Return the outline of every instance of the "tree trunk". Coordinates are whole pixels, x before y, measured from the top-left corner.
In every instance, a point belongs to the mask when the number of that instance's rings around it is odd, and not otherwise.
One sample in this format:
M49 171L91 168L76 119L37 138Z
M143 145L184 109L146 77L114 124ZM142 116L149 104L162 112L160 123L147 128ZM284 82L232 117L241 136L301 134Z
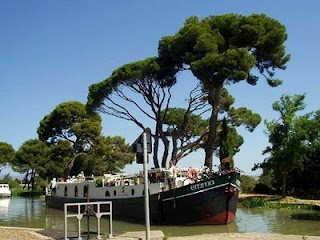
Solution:
M25 176L25 183L23 187L23 191L27 185L28 182L29 170L28 168L26 175ZM28 189L29 191L29 186Z
M216 131L218 119L218 117L219 107L218 109L219 104L220 90L221 92L222 85L217 85L210 89L209 96L209 103L212 107L211 118L210 116L209 126L209 130L208 137L207 141L205 145L205 163L204 165L208 167L210 169L212 169L213 164L213 159L214 145L216 137Z
M163 131L162 127L163 125L160 114L160 112L157 117L157 125L156 127L158 135L162 141L164 146L164 150L162 158L161 165L162 168L166 168L166 164L169 153L169 145L170 143ZM157 154L155 151L154 154Z
M286 187L287 183L288 169L286 166L283 173L282 189L282 198L285 198L286 196Z
M164 151L162 159L161 167L164 168L166 168L166 164L169 153L169 140L163 135L164 136L160 138L162 139L164 146Z
M178 149L177 145L178 143L177 141L178 137L178 133L177 135L176 130L173 130L172 137L172 146L173 150L172 148L171 158L170 162L175 166L177 163L177 157Z
M66 177L70 175L71 171L75 161L76 155L74 154L71 160L67 165L66 169L65 170L65 176L63 177Z
M31 179L30 177L31 185L31 189L33 192L34 188L34 180L35 170L32 169L31 174Z
M158 158L159 141L159 136L158 129L156 126L155 138L154 136L155 141L154 139L153 152L153 157L154 167L156 168L160 168Z

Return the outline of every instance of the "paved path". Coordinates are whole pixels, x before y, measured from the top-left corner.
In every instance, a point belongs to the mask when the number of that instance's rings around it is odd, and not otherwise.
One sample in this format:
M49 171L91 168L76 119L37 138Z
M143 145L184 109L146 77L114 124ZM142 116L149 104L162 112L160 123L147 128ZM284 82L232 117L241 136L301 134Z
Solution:
M222 234L208 234L192 236L176 237L169 237L168 240L195 240L193 239L200 240L320 240L320 237L309 236L295 235L288 235L274 234L242 233L226 233Z
M208 234L188 236L178 237L172 237L166 238L169 240L228 240L320 240L320 236L289 235L273 234L247 233L223 233L221 234ZM50 231L42 229L25 228L9 227L4 227L0 226L0 240L46 240L63 239L62 231ZM119 235L114 238L116 240L133 240L144 239L144 232L129 232L124 234ZM160 240L164 234L161 231L151 231L154 232L152 240ZM107 239L105 236L101 239ZM43 233L44 235L40 234Z

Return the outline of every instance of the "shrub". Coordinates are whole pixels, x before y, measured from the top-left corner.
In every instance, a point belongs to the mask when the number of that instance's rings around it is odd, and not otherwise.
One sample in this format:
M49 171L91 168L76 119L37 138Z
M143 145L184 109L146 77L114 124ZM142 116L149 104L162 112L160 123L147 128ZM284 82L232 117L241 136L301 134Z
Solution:
M246 175L242 175L240 178L241 184L241 191L244 193L253 193L256 185L257 184L257 180L256 180L252 177Z
M240 202L239 201L239 206L242 207L248 208L265 207L267 205L267 201L265 199L257 197L252 197L254 198L249 198L244 200Z

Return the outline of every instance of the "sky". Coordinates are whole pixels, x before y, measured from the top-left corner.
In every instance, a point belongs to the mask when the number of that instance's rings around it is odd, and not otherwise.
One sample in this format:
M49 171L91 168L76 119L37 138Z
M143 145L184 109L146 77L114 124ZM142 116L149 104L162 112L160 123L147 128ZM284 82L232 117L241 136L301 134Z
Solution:
M319 94L320 87L318 77L320 49L320 16L318 12L320 8L320 1L295 1L283 0L279 1L233 0L224 1L210 0L190 0L134 1L126 0L108 1L98 0L94 1L72 0L65 1L15 0L9 1L1 0L0 5L0 141L9 143L17 150L24 141L37 137L36 131L41 120L59 104L66 101L74 100L86 103L89 86L105 79L117 68L124 64L157 55L158 42L163 36L175 34L183 25L186 18L195 15L201 18L211 15L219 15L229 13L248 15L255 13L263 13L279 21L287 27L288 39L285 44L287 52L291 54L291 59L287 66L287 70L277 72L277 77L283 80L283 85L276 88L270 88L262 78L255 87L244 83L226 86L235 99L237 107L244 106L261 115L262 119L270 120L279 117L272 109L272 103L278 100L282 94L299 94L306 93L307 112L320 109ZM235 165L249 175L259 175L261 171L251 172L252 164L263 161L264 157L261 153L268 143L263 121L252 134L242 129L239 130L245 141L235 159ZM125 137L128 143L132 143L142 131L133 124L102 114L103 135L119 135ZM192 87L196 80L184 73L182 80L174 87L175 95L173 102L174 106L183 107L186 90ZM200 166L204 161L204 151L199 151L180 162L184 166ZM142 166L135 164L125 167L128 172L140 171ZM9 167L3 170L0 177L7 173L12 173Z

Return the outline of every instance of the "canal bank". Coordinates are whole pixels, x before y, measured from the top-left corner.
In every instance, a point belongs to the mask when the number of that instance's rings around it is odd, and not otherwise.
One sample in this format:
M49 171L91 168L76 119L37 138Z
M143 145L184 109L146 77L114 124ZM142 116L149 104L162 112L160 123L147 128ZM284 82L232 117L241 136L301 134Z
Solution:
M272 234L246 233L216 233L214 234L206 234L189 236L177 237L169 237L165 239L170 240L191 240L195 239L200 240L320 240L319 236L293 235ZM7 227L0 227L0 240L46 240L63 239L63 232L53 233L51 230L51 237L49 232L44 229L27 228ZM132 232L124 233L113 238L117 240L133 240L146 239L143 231L139 232ZM164 234L160 231L152 231L151 240L160 240L164 239ZM76 236L69 238L74 240ZM101 239L109 239L104 237ZM83 236L84 240L87 237Z
M320 236L320 212L315 210L298 208L293 209L255 208L238 208L237 214L234 222L227 225L183 226L167 226L151 225L151 230L159 230L163 232L166 238L179 237L190 237L205 234L212 236L228 233L233 234L243 233L248 234L254 233L261 234L278 234L304 236ZM0 199L0 226L9 226L44 229L49 233L44 234L51 237L53 232L59 232L63 233L64 223L63 211L47 208L43 199L35 198L28 198L14 197L10 199ZM144 231L144 224L114 220L113 227L113 233L120 234L126 232ZM70 232L77 232L77 223L75 219L70 219ZM107 219L102 219L101 226L103 232L108 235L108 223ZM96 223L93 218L90 222L90 230L96 230ZM87 223L84 219L81 228L84 232L87 228ZM227 235L230 236L238 236L236 235Z

